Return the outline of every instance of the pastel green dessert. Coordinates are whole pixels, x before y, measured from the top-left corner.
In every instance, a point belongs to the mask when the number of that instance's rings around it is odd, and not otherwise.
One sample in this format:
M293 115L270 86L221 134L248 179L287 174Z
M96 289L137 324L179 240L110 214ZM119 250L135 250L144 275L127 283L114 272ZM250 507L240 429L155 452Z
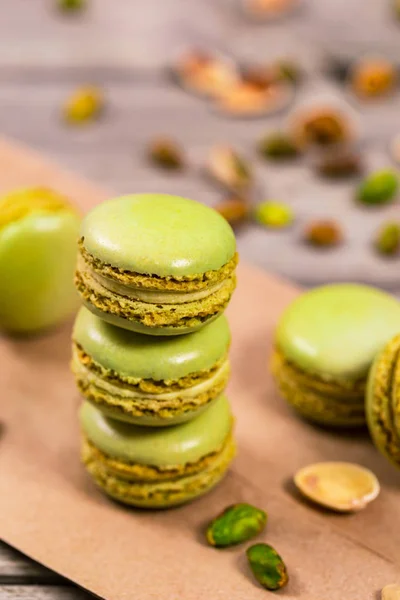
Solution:
M303 294L288 307L282 316L277 328L275 348L272 360L272 371L283 397L306 418L325 425L342 426L362 425L365 421L364 396L368 371L377 353L392 336L400 331L400 303L392 296L375 288L353 284L337 284L320 287Z
M374 443L378 450L400 469L400 347L400 335L397 335L380 351L375 360L369 374L366 398L367 423Z
M157 335L173 335L191 332L214 319L226 308L235 286L235 269L237 262L235 238L231 228L224 218L214 210L192 200L161 194L137 194L110 200L98 206L87 215L82 225L76 279L76 286L87 307L98 316L114 325L142 333Z
M95 482L106 494L119 501L134 506L152 508L164 508L184 503L206 493L220 481L226 472L235 454L235 446L232 433L233 420L227 399L223 396L197 417L185 423L165 428L142 427L109 419L88 401L81 406L80 419L83 437L82 459L89 473Z
M80 225L80 217L66 198L51 190L43 188L31 188L12 192L0 198L0 329L15 333L34 333L57 324L71 314L78 307L78 297L73 285L73 275L76 258L76 246Z
M73 331L73 354L72 367L78 387L84 397L95 404L108 416L138 424L154 426L169 425L188 420L207 407L226 387L229 374L228 352L230 341L230 332L226 318L222 315L217 319L196 332L182 336L147 336L116 327L100 319L83 307L78 314Z

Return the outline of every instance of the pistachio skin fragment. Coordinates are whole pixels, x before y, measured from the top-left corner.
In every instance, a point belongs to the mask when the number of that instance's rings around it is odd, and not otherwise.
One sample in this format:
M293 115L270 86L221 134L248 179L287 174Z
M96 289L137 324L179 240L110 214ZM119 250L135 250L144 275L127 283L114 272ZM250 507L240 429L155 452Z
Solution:
M206 532L206 539L210 545L221 548L236 545L246 541L258 535L265 527L267 520L267 515L264 511L246 503L239 503L228 507L208 525Z
M246 554L250 567L257 581L266 589L272 591L279 590L287 584L289 579L286 567L282 559L275 549L269 545L264 543L260 543L251 546L247 549Z
M366 177L361 183L357 191L356 198L361 204L368 205L383 205L393 201L398 191L399 185L399 181L398 176L394 170L390 169L384 169L373 173Z

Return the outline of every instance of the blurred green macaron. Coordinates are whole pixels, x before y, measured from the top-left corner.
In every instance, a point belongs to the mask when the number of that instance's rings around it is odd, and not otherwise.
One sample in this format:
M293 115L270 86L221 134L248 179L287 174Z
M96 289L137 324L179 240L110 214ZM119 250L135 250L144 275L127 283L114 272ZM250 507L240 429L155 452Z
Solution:
M78 297L73 285L73 276L76 259L76 246L81 220L77 211L66 198L52 190L38 187L13 191L0 198L0 278L1 282L0 305L0 329L17 334L32 334L56 325L69 316L78 307Z

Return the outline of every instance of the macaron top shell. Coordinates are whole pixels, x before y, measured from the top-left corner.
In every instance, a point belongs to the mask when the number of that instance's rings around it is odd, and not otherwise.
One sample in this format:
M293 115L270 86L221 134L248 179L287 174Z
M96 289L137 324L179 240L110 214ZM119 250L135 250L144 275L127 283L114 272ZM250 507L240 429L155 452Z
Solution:
M125 196L107 201L94 208L84 219L81 231L84 246L89 253L102 262L127 271L164 277L197 275L208 271L217 270L231 260L235 253L236 246L233 232L226 220L213 209L192 200L164 194L139 194Z
M175 380L196 372L210 369L218 361L226 355L230 344L230 331L226 317L222 315L210 324L195 332L182 336L150 336L136 333L116 327L95 316L85 308L81 308L76 319L73 332L73 338L93 360L106 369L111 369L120 374L135 378L162 380Z
M205 411L193 419L185 423L164 428L143 427L112 420L106 417L96 408L88 402L84 402L80 410L80 420L83 432L94 445L108 456L127 462L164 467L196 462L207 455L219 449L227 438L232 426L232 416L227 398L222 396Z
M288 360L305 371L315 374L327 380L354 380L365 378L375 356L390 338L400 331L400 303L392 296L375 288L354 284L336 284L319 287L303 294L290 305L281 317L276 334L276 344Z

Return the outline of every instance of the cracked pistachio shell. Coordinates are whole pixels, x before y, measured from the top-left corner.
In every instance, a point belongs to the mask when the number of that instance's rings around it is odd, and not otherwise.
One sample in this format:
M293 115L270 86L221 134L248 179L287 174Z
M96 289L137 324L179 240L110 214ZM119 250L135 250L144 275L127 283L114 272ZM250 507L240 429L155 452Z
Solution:
M381 596L381 600L400 600L400 585L394 584L389 584L382 589Z
M272 546L263 543L259 543L252 546L247 549L246 553L250 567L257 581L265 588L271 591L279 590L288 583L288 576L285 564L280 556Z
M302 494L314 502L337 512L353 512L361 510L378 496L380 489L379 481L371 471L359 465L345 462L321 462L304 467L297 472L294 478L295 484Z
M235 545L246 541L258 535L265 527L267 520L267 514L263 511L249 504L244 503L240 503L228 507L209 524L206 533L207 540L210 545L218 547L225 547Z

